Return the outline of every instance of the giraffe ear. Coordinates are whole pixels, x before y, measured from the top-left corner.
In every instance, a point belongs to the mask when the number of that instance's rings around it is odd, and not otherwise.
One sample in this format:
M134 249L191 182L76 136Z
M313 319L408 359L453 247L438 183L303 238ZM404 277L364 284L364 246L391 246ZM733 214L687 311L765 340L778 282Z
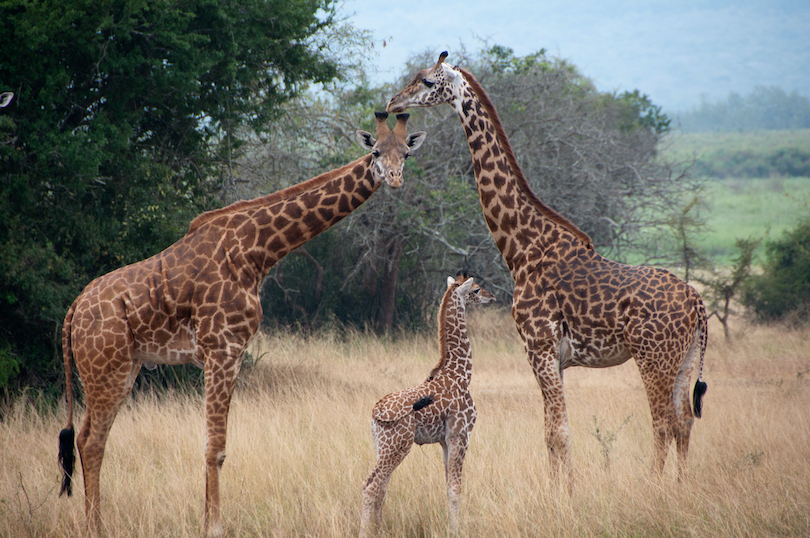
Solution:
M445 77L448 82L453 82L460 76L460 72L455 69L451 66L447 64L443 64L442 67Z
M427 133L423 131L419 131L409 135L406 139L406 144L410 149L411 153L415 151L421 146L425 139L427 135Z
M462 298L466 296L469 292L472 286L473 282L473 278L469 278L460 285L456 292Z
M366 150L371 151L376 143L376 141L369 132L359 130L355 133L361 146Z
M455 279L452 276L448 276L447 279L447 287L449 288L455 283Z

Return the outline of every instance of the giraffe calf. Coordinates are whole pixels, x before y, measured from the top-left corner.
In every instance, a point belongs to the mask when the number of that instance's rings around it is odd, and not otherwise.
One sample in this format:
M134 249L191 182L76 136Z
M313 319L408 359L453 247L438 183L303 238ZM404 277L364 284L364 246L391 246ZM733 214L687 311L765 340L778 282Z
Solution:
M451 533L457 529L461 486L462 465L468 446L469 437L476 419L476 410L469 389L472 371L470 344L466 329L465 308L467 304L494 302L495 296L474 283L473 279L460 272L456 278L449 277L439 313L439 340L441 357L425 382L420 385L389 394L376 404L372 413L372 432L377 459L375 467L363 485L363 501L360 536L365 537L372 521L379 527L388 483L393 472L409 453L414 443L421 444L441 443L445 467Z

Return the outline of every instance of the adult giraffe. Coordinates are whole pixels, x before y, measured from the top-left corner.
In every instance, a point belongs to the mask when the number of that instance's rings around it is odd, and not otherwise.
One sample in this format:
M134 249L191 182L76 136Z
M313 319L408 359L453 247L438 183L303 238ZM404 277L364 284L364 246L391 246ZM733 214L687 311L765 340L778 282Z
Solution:
M205 531L208 538L224 535L220 514L219 474L224 461L228 410L246 346L258 330L262 314L258 291L263 278L282 257L327 229L364 203L385 181L393 188L401 185L404 160L424 142L424 131L407 135L407 114L397 114L397 124L392 132L386 124L387 112L377 113L377 141L367 131L356 132L362 146L372 153L347 165L265 197L239 202L194 218L186 235L161 253L95 279L82 292L67 312L62 333L69 415L66 428L60 433L59 457L64 473L62 491L71 494L71 477L74 463L73 428L72 361L76 364L85 391L86 411L77 441L85 482L85 507L90 533L97 536L101 528L99 478L106 440L116 414L129 392L142 365L195 363L205 371L206 438L204 452L206 468Z
M496 110L480 85L468 71L445 63L445 51L434 66L420 71L413 80L390 100L386 110L399 113L410 107L426 107L447 103L455 109L464 127L472 157L480 201L486 222L515 282L512 313L544 398L545 432L552 472L556 475L562 468L571 489L573 481L567 413L563 389L563 370L571 366L606 367L621 364L633 357L638 365L650 405L654 434L653 470L662 473L669 445L674 438L679 456L679 479L685 476L690 431L695 417L701 416L701 400L707 385L701 381L703 360L707 341L707 318L702 301L696 290L669 272L658 268L626 265L608 260L594 251L589 236L534 196L522 173ZM689 402L689 379L696 361L700 362L694 393L694 415Z

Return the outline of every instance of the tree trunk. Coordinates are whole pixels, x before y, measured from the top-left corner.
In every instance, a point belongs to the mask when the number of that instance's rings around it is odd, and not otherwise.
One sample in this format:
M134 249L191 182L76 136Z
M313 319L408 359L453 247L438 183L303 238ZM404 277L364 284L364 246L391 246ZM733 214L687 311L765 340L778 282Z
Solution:
M380 287L380 315L377 321L377 329L379 333L384 333L389 332L393 324L398 273L404 245L404 239L400 238L394 238L390 244L386 252L386 260L383 264Z

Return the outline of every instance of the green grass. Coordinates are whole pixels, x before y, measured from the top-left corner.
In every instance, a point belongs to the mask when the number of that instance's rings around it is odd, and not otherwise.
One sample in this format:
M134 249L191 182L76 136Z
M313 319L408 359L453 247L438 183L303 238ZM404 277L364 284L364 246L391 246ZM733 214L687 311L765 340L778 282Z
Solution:
M767 157L786 151L797 150L804 152L810 151L810 129L799 130L766 131L731 133L698 133L692 134L672 133L664 143L662 153L667 160L680 163L697 162L694 172L713 170L719 174L732 176L712 179L705 196L707 223L707 229L698 239L698 245L719 265L728 265L735 254L735 241L739 238L763 238L767 241L779 238L783 232L796 226L800 220L810 215L810 177L774 177L754 178L733 177L735 154L748 159L748 163L769 162ZM761 256L764 252L764 243L756 253Z
M763 131L735 133L703 133L685 134L677 132L670 135L665 142L664 154L669 158L676 161L686 161L693 158L709 160L715 155L736 151L758 154L766 154L781 150L794 148L807 150L810 146L810 129L797 130Z
M698 239L698 245L721 265L727 265L734 254L734 246L736 238L754 238L763 237L766 241L777 239L785 231L794 227L804 218L810 215L810 178L767 178L765 179L728 179L713 181L707 194L708 230ZM764 251L764 245L757 252L761 255Z

